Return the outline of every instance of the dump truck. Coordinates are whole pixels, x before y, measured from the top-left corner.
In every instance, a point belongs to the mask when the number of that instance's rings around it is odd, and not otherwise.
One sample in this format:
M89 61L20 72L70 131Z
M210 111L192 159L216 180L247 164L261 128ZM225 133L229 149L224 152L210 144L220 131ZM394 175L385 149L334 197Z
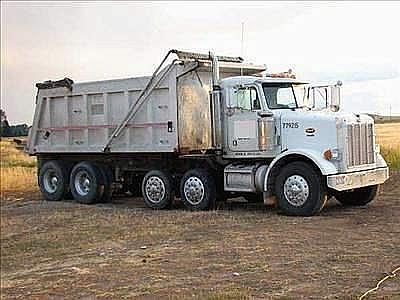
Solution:
M36 107L27 145L28 154L38 157L38 183L45 200L56 201L71 197L80 203L90 204L110 200L114 195L128 193L134 196L142 196L148 207L155 209L166 209L179 198L189 210L205 210L215 207L215 202L241 196L250 201L263 201L267 205L275 205L287 215L308 216L319 213L328 199L333 196L344 205L365 205L374 199L380 185L388 179L389 171L376 143L373 119L366 115L340 111L341 93L341 81L331 85L313 85L297 79L291 71L268 75L265 65L246 64L241 57L218 56L211 52L207 54L170 50L151 76L91 82L75 83L70 79L37 83Z

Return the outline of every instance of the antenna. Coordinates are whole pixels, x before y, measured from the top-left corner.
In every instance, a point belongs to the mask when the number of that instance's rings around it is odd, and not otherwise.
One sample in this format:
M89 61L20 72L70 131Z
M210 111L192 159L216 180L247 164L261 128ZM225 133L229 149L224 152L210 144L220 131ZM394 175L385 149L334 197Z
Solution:
M241 56L243 59L244 53L244 22L242 22L241 25ZM242 62L241 64L241 69L240 67L241 75L242 77L243 75L243 71Z

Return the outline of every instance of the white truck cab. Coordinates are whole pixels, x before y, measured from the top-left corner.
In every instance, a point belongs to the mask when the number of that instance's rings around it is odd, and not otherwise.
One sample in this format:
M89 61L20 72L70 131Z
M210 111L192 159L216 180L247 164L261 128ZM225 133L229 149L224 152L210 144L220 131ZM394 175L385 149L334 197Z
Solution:
M345 205L365 205L374 199L380 186L389 176L388 168L376 145L373 119L367 116L340 111L341 84L312 86L295 78L291 72L265 75L265 66L245 64L240 57L229 57L170 50L151 77L141 77L74 84L72 80L50 81L38 84L35 115L28 143L29 154L38 156L38 182L44 197L49 200L61 200L69 193L79 202L88 204L111 199L112 194L128 191L142 196L149 207L159 209L168 208L176 196L181 198L187 208L195 210L211 209L217 200L223 200L230 197L243 196L250 201L263 201L267 204L274 203L288 215L314 215L322 209L329 196L334 196ZM162 67L172 53L178 57L164 68Z
M349 203L363 203L367 200L356 191L361 188L375 186L384 182L388 177L388 166L379 152L379 146L375 143L374 120L366 115L339 112L341 83L330 86L310 86L305 82L290 78L238 76L221 80L221 84L225 114L225 144L224 157L229 158L256 159L271 158L265 172L263 191L273 191L277 175L287 163L301 161L305 162L324 178L322 183L340 200L342 194L351 199ZM281 185L284 197L290 199L292 194L293 201L301 206L310 194L310 187L301 172L288 177ZM235 190L234 184L225 180L225 187ZM376 194L376 188L370 188L369 201ZM318 98L319 104L316 104L316 93ZM236 184L240 186L240 179Z

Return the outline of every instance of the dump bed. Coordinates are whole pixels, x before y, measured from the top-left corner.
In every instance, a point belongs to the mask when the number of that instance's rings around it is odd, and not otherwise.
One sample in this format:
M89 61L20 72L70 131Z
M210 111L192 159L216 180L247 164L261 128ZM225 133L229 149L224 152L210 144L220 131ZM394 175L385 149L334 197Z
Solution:
M189 153L193 151L203 151L211 148L211 119L210 108L211 72L210 64L195 62L186 62L178 61L167 67L157 75L159 80L154 88L135 114L126 124L120 134L114 138L107 148L108 152L170 152ZM31 154L46 153L99 153L105 151L105 146L115 130L126 117L129 110L136 102L139 96L149 81L150 77L131 78L71 84L71 88L65 87L55 87L43 89L39 89L36 101L35 115L28 143L28 150ZM221 64L220 73L221 78L241 74L253 74L262 71L264 67L244 66L238 69L238 64Z

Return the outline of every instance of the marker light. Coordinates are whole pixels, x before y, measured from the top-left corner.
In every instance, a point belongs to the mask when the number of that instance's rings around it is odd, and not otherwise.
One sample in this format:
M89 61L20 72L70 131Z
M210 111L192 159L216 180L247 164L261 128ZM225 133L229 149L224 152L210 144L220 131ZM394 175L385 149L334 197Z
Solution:
M333 152L329 149L327 150L323 153L324 158L328 160L331 160L333 156L332 153Z
M380 153L380 145L379 144L375 144L375 151L376 153Z
M339 150L337 149L330 149L326 150L323 154L324 158L328 160L338 160L339 158Z

